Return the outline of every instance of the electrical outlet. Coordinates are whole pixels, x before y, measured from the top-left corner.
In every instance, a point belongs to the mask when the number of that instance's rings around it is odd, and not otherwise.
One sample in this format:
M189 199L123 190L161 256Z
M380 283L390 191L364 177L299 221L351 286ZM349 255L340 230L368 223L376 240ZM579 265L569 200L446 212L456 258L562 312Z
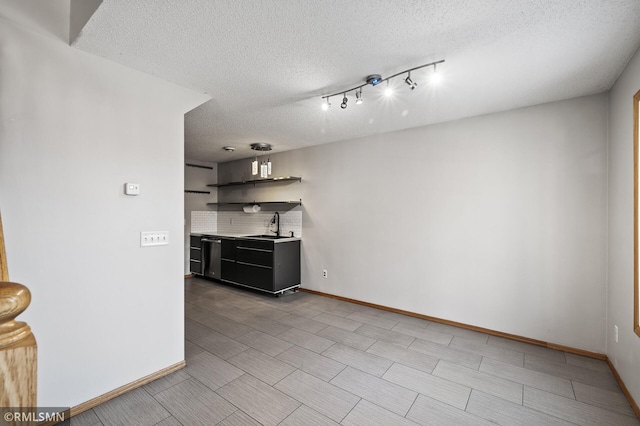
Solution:
M614 325L614 339L616 343L617 343L619 339L619 335L618 326L616 325Z
M328 271L325 269L323 269L322 274L323 278L326 279L328 278Z

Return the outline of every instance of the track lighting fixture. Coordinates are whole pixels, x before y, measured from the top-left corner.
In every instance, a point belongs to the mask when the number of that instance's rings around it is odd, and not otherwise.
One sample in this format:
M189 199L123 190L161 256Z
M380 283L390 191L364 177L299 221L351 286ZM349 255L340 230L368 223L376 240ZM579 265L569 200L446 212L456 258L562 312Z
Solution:
M389 80L406 73L407 75L404 81L413 90L417 87L418 83L411 79L411 72L417 70L427 67L433 66L433 72L431 76L431 83L435 83L439 82L441 76L436 71L436 65L445 62L443 59L438 61L429 63L405 70L385 78L378 74L373 74L366 77L364 83L345 91L338 92L321 97L327 101L322 103L322 110L328 110L331 104L330 105L329 99L334 96L344 95L340 106L342 109L346 109L348 100L346 94L353 91L356 97L356 104L362 104L363 100L362 95L362 88L368 85L375 86L386 80L387 84L385 91L385 95L390 96L393 92L393 91L389 84Z

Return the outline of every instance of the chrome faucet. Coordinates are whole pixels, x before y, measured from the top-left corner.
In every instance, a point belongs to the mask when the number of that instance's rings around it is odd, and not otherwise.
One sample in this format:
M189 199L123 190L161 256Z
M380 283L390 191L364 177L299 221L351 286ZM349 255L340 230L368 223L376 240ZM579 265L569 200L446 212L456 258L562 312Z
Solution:
M280 216L278 212L275 212L275 213L270 223L271 224L276 224L276 231L269 231L275 233L277 237L280 237Z

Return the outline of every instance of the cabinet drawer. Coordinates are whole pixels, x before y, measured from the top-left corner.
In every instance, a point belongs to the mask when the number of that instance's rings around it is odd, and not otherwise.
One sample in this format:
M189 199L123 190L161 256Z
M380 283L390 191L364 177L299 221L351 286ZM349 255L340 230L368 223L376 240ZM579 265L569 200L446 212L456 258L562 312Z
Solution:
M273 269L240 263L236 263L236 282L250 286L270 291L273 291Z
M237 239L236 242L237 247L253 248L257 249L270 250L272 251L274 247L274 243L271 241L258 240L246 239Z
M190 259L194 260L198 260L201 261L202 255L201 257L202 250L199 248L190 247Z
M196 274L201 275L203 274L202 267L202 262L198 261L191 260L190 263L190 272Z
M259 265L262 266L273 267L273 251L264 249L260 249L247 247L237 247L236 257L237 261L242 262Z
M192 247L196 247L200 248L201 246L201 237L199 236L192 236L194 235L190 236L190 246Z

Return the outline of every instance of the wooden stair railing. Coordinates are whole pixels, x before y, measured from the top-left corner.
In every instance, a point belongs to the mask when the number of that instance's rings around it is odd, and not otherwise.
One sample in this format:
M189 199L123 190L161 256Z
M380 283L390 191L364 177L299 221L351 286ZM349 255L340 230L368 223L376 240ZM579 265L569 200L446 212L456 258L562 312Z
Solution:
M6 255L1 217L0 215L0 408L35 408L37 404L37 344L29 326L23 322L15 321L15 318L27 308L31 299L31 295L27 287L21 284L9 282ZM10 421L2 424L25 424L27 423Z

